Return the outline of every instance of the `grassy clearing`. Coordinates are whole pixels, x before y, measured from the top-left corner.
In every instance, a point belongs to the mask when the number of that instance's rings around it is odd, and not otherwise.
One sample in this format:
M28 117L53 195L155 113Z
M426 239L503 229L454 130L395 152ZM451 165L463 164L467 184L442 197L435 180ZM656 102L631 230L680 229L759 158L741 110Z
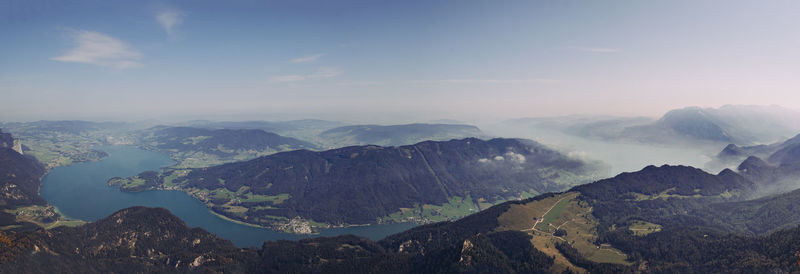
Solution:
M652 195L648 195L639 193L630 193L635 197L635 201L653 200L660 199L665 200L671 198L681 199L694 198L699 198L704 197L700 194L695 194L690 196L684 195L672 194L670 193L676 190L674 187L665 190L657 194Z
M629 262L624 261L625 256L618 253L619 251L607 249L597 249L590 257L586 258L592 261L600 263L606 263L621 264L630 265Z
M577 273L586 273L588 272L584 269L574 265L555 248L555 243L561 240L551 237L533 237L531 240L531 244L538 250L544 253L549 256L554 258L554 262L553 266L549 270L550 273L562 273L568 268Z
M50 229L61 226L72 227L80 226L86 224L87 222L79 220L62 220L60 219L48 225L42 226L46 229Z
M212 214L224 220L243 225L248 226L260 228L266 228L266 227L250 223L244 222L230 218L228 217L213 211L214 210L209 210Z
M35 224L46 229L50 229L61 226L77 226L85 224L85 221L68 219L61 217L57 217L59 214L55 207L51 206L35 206L20 207L13 209L9 209L3 210L7 213L16 215L15 221L20 222L27 222ZM13 228L13 225L8 227Z
M495 197L494 203L489 203L487 199L482 196L476 199L469 195L464 196L466 197L455 196L448 199L448 202L441 205L433 205L431 204L417 205L411 208L401 208L399 211L382 218L379 218L378 222L417 222L424 223L454 220L490 207L494 205L507 201L507 199L500 197ZM520 194L516 199L523 199L532 197L539 194L532 190Z
M230 200L235 198L236 194L235 193L230 191L223 187L224 188L220 188L208 191L209 196L213 199L219 199Z
M244 198L237 198L242 202L262 202L266 201L270 202L274 205L280 204L292 197L288 194L271 195L259 195L248 192L244 194Z
M111 185L118 185L123 189L125 189L144 185L146 181L137 177L129 177L131 178L127 178L117 179L117 178L109 180L108 184Z
M237 192L233 192L225 188L220 188L213 190L200 190L199 193L215 200L226 200L232 203L242 203L249 202L254 203L265 202L269 202L275 205L280 204L292 197L288 194L266 195L252 194L254 193L248 191L243 193L241 187Z
M175 169L167 176L164 177L162 182L164 187L176 187L180 186L180 182L175 180L179 178L186 176L191 170L187 169Z
M542 217L543 221L536 225L536 229L543 230L541 231L551 232L563 222L559 222L562 215L570 202L570 199L566 198L561 200L556 204L550 210L547 214Z
M379 218L378 222L423 222L421 223L444 221L457 219L478 211L475 200L469 195L465 197L451 197L446 204L439 205L433 205L429 204L421 205L417 205L412 208L401 208L400 211L393 213L383 218Z
M634 233L635 236L644 236L652 233L661 231L662 227L661 225L643 221L635 221L627 228L630 230Z
M224 204L223 209L227 212L238 214L242 214L248 211L248 208L240 206L226 205L225 206Z
M498 218L499 224L497 231L514 230L522 230L531 229L537 220L543 216L547 210L555 205L559 200L566 196L560 195L555 196L533 201L521 205L517 204L512 205L505 213Z
M424 217L433 218L437 216L443 216L446 218L456 218L467 215L476 211L475 205L473 199L468 195L465 197L453 197L449 199L447 203L440 206L434 205L424 205L423 207L424 211L422 212Z
M672 198L677 199L690 199L695 198L714 197L718 197L726 199L729 199L733 197L738 197L743 194L737 190L731 191L727 190L719 195L709 196L705 196L698 193L701 190L695 189L695 194L691 195L687 195L671 194L677 189L671 188L658 193L659 194L650 195L639 193L631 193L634 197L636 201L653 200L660 199L664 200Z
M532 242L537 249L556 258L556 265L552 271L559 272L566 268L577 269L562 256L554 246L556 242L566 242L576 249L586 258L595 262L612 263L630 265L625 254L609 246L599 246L595 245L597 238L597 228L598 222L591 213L592 209L588 204L577 199L579 193L566 193L534 201L521 205L512 205L510 209L498 218L499 224L497 231L510 230L518 230L528 232L532 237ZM566 235L559 237L552 235L557 227L566 231ZM537 220L541 220L536 229L532 229Z

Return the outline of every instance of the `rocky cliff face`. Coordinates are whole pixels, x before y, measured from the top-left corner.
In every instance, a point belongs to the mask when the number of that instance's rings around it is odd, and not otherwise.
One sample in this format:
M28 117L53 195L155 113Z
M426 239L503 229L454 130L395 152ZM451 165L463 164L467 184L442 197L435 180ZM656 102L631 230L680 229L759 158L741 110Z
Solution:
M38 194L40 183L40 178L45 174L45 169L39 162L34 159L21 154L21 145L9 134L0 132L0 208L10 208L18 206L36 205L41 205L45 204L44 200Z
M21 141L17 140L14 140L13 144L12 149L20 154L24 154L22 149L22 145Z

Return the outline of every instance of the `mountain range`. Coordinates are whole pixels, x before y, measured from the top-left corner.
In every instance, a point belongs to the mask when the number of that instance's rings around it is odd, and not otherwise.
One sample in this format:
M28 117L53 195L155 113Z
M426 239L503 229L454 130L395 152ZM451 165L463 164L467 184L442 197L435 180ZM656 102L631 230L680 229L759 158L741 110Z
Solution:
M352 236L288 241L267 242L259 249L240 249L200 229L190 229L166 210L137 207L122 210L94 223L76 227L4 232L0 243L11 247L0 250L0 269L32 272L65 271L85 272L142 271L216 271L273 273L284 272L356 272L387 273L455 272L552 273L589 271L602 273L647 272L788 272L797 270L795 251L800 242L800 229L791 225L749 234L723 224L731 222L728 215L719 215L720 209L737 213L737 208L774 208L774 199L746 200L756 185L728 169L715 176L694 168L681 166L651 167L636 172L623 174L558 193L550 193L523 200L505 202L461 219L420 226L376 242ZM774 222L797 222L799 217L773 218ZM754 217L750 226L764 225Z
M216 212L233 219L285 230L288 224L300 223L318 226L407 221L425 222L459 217L480 210L500 201L531 196L541 193L562 190L597 177L597 164L574 159L532 141L517 139L494 139L486 141L474 138L440 142L430 141L401 147L354 146L318 152L299 150L279 153L247 161L189 170L171 169L162 173L146 172L131 178L114 178L108 183L122 185L123 190L138 191L155 188L181 189L204 201Z
M428 140L435 141L445 141L453 139L474 138L484 138L488 137L479 128L470 125L450 124L406 124L404 125L361 125L345 126L329 129L319 134L319 137L324 140L329 147L335 147L357 145L367 145L396 146L412 144Z
M115 178L125 189L138 190L157 188L182 189L210 204L212 210L236 220L280 219L296 233L311 226L400 221L413 217L436 221L375 241L353 236L266 242L259 249L238 247L199 228L191 228L164 209L139 207L126 208L93 223L54 227L49 225L63 220L37 193L45 168L33 158L14 150L16 141L8 134L0 133L0 177L4 194L0 199L0 272L248 272L273 273L294 272L425 273L432 272L551 273L595 272L600 273L664 272L677 273L781 273L798 271L800 236L800 191L795 183L800 167L800 144L793 138L770 145L728 145L719 156L744 161L733 171L727 168L715 175L690 166L654 166L592 182L595 164L575 160L532 141L513 139L429 141L401 147L355 146L323 151L296 150L268 155L251 160L201 168L174 168L159 172L146 172L131 178ZM33 219L29 212L38 210L46 214Z
M800 130L800 112L776 106L759 106L727 105L719 108L688 107L669 111L661 117L655 120L644 117L621 117L575 116L519 119L507 121L506 125L520 127L538 127L554 129L570 134L582 137L613 141L629 141L650 144L706 144L733 143L739 145L750 145L772 143L797 134Z

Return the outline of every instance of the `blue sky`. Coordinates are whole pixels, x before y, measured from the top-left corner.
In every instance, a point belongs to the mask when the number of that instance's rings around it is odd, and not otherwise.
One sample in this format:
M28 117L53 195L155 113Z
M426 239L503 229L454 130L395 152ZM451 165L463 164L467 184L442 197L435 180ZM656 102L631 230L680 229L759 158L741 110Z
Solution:
M398 122L450 119L468 120L573 114L659 115L670 109L689 105L718 106L725 104L777 104L800 109L800 25L798 1L312 1L0 1L0 120L75 119L110 120L139 119L271 119L314 118L357 120L365 122Z

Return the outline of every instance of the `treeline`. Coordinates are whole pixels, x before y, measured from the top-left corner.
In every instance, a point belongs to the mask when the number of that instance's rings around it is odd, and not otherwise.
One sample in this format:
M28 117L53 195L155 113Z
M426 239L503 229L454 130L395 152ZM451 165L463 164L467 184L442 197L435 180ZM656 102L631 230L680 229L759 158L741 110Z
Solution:
M286 273L546 273L553 264L553 259L533 247L528 234L516 231L492 232L489 225L480 224L477 219L462 223L454 222L442 224L442 234L431 235L429 229L410 231L394 241L375 242L354 236L323 237L297 241L284 241L266 242L260 250L235 248L229 241L221 239L199 228L189 228L179 219L163 209L136 207L122 210L94 223L78 227L60 227L47 231L42 229L30 232L13 233L8 237L13 246L0 248L0 272L50 273L57 272L190 272ZM448 240L438 240L450 230L454 231ZM465 231L452 229L461 226L469 226ZM429 238L418 237L426 234Z
M800 228L796 228L779 231L764 237L749 237L707 228L690 227L675 229L670 229L640 237L633 236L629 231L620 231L612 232L606 235L606 240L617 248L629 254L631 259L646 261L648 270L654 272L693 273L763 273L798 272L797 253L800 249Z

